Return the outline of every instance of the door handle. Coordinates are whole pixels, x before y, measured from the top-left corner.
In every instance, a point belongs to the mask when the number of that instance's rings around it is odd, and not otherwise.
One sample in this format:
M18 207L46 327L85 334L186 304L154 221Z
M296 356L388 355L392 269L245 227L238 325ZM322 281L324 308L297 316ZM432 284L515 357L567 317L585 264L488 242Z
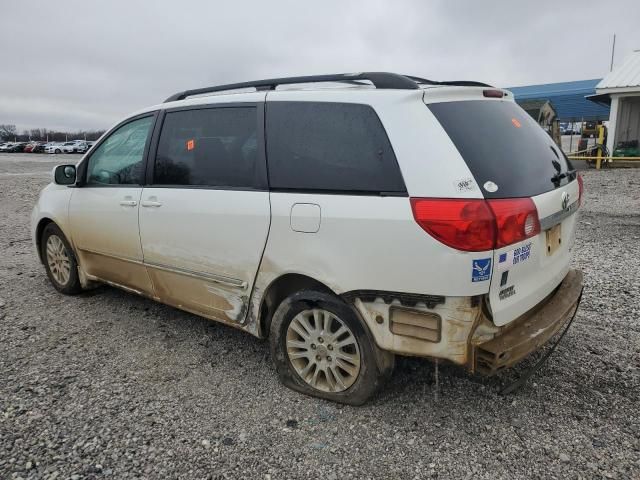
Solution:
M148 200L146 201L142 201L141 204L142 207L154 207L156 208L162 206L162 203L157 201Z
M125 206L136 206L137 204L138 203L134 200L122 200L121 202L120 200L120 205Z

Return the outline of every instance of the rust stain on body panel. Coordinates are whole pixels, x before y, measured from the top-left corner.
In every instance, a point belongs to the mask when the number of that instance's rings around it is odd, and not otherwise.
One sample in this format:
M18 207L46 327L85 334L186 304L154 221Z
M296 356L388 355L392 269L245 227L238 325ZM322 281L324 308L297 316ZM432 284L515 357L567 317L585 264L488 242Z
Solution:
M84 250L78 250L80 265L89 278L96 279L139 293L145 296L153 297L153 287L145 266L140 262L118 258Z
M165 271L147 267L152 280L156 296L159 301L225 322L239 323L244 319L243 314L247 312L245 305L247 301L246 297L238 295L220 286L202 279L195 278L177 273Z

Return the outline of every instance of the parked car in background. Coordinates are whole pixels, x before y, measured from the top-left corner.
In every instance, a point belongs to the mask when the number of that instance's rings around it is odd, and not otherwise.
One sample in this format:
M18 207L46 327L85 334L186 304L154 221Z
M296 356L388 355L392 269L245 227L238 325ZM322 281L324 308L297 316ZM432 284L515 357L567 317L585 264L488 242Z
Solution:
M75 140L74 143L74 148L73 153L84 153L88 151L89 147L87 142L83 140Z
M65 142L61 145L63 153L75 153L77 147L75 142L71 141L72 142Z
M52 183L41 192L32 214L32 239L51 283L60 293L76 294L96 282L105 282L268 339L275 368L284 385L304 393L350 404L362 404L391 374L396 354L446 360L480 374L492 375L519 362L569 326L582 296L582 274L570 266L583 188L575 169L540 126L514 102L512 93L477 82L434 82L385 72L270 80L181 92L161 104L136 113L113 128L79 163L56 166ZM277 90L275 86L339 81L341 88L305 87ZM191 97L250 86L257 91ZM375 88L354 86L353 81L370 81ZM242 351L230 353L241 363Z
M36 143L33 149L32 148L32 153L42 153L44 152L44 148L46 144L46 142L36 142Z
M31 142L24 146L24 153L32 153L34 149L37 145L37 142Z
M58 154L63 153L63 148L62 144L58 143L49 143L45 145L44 150L45 153L54 154Z
M11 144L10 142L3 142L5 143L0 143L0 152L2 152L7 151Z
M16 142L18 143L13 143L8 149L3 151L18 153L23 152L27 144L27 142Z

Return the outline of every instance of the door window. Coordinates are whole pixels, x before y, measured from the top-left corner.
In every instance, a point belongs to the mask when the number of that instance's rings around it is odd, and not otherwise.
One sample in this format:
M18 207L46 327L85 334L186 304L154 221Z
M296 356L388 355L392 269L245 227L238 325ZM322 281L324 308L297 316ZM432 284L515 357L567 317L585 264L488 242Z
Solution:
M130 122L117 129L104 141L98 147L89 158L87 169L87 183L91 185L113 185L132 184L137 185L142 184L144 173L144 152L155 117L145 117Z
M154 185L179 185L248 188L256 188L260 186L260 179L263 175L258 165L257 112L255 107L221 107L170 112L166 113L155 159Z

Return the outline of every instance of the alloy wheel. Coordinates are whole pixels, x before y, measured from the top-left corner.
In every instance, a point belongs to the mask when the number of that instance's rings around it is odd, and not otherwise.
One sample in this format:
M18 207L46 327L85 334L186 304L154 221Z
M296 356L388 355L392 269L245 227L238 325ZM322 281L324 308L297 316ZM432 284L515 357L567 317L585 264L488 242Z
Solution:
M47 240L46 247L46 251L47 263L52 276L59 285L62 286L66 285L69 280L71 273L71 264L68 252L63 242L59 236L55 235L50 235Z
M286 341L287 354L293 368L300 378L312 387L320 391L336 393L346 390L356 382L360 371L361 359L359 346L355 336L345 322L329 311L318 308L299 312L292 320L287 330Z

